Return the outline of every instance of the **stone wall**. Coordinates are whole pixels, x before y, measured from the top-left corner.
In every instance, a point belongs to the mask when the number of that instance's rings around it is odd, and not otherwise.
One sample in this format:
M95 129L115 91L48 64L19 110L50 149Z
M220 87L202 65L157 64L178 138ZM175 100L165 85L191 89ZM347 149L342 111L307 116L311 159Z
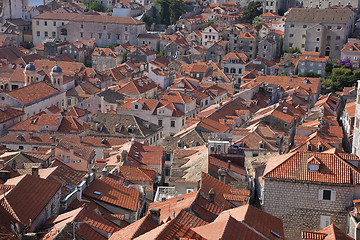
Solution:
M354 187L349 186L322 185L314 183L296 182L284 181L265 179L263 191L263 201L262 206L263 210L283 220L285 235L286 239L301 239L301 230L307 230L316 231L320 230L320 215L330 216L330 223L333 223L342 230L346 232L346 223L347 213L346 209L352 205L352 201L354 194ZM334 201L318 200L319 190L322 189L336 190L336 197Z

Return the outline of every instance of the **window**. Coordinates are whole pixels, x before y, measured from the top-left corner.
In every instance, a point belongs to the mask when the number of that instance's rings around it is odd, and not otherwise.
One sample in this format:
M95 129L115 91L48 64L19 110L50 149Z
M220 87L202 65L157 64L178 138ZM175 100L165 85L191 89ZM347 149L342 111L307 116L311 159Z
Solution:
M303 28L307 28L307 25L303 25Z
M289 43L289 46L290 48L293 47L293 43Z
M320 40L320 38L316 38L316 41L319 42Z
M37 36L40 37L40 31L37 31Z
M322 215L320 215L320 229L324 228L330 225L330 216Z
M194 189L187 188L186 191L186 193L189 193L194 192Z
M327 40L330 41L331 40L331 36L327 36Z
M125 27L125 31L128 31L128 27Z
M337 29L340 30L341 30L341 26L337 26Z
M166 167L165 170L165 174L166 176L170 176L170 167Z
M290 34L289 37L292 37L290 38L294 37L294 34Z
M69 163L70 161L70 156L64 156L64 161L65 163Z
M182 126L184 126L185 120L186 119L182 119Z
M303 33L302 38L305 38L307 36L304 34Z
M158 125L161 126L163 125L163 123L161 119L158 120Z
M290 28L294 28L294 24L292 24L291 23Z
M19 146L19 148L18 146L19 150L23 150L24 148L24 146Z
M120 38L120 34L117 34L117 38L119 41Z
M100 33L98 33L99 37L100 40L102 36L102 34Z
M39 21L36 21L36 25L39 25Z
M47 21L44 21L44 26L47 26Z
M55 38L56 38L56 32L52 32L52 37Z
M318 27L317 32L320 32L322 30L319 28Z
M165 161L170 161L171 159L171 154L170 153L166 153L165 157Z
M57 25L55 21L53 22L53 26L57 27L55 26Z
M171 127L175 127L175 121L173 120L172 119L170 123Z
M48 32L46 30L44 33L45 38L46 37L48 37Z
M108 39L111 39L111 35L112 34L108 33Z
M83 29L83 24L81 24L80 28Z
M336 36L336 40L340 40L340 36Z
M335 201L336 197L336 192L332 190L326 189L319 189L318 198L320 200L331 201Z
M328 26L328 29L331 30L332 28L332 26Z
M103 29L106 30L106 26L104 26Z
M80 33L80 37L83 38L83 33Z

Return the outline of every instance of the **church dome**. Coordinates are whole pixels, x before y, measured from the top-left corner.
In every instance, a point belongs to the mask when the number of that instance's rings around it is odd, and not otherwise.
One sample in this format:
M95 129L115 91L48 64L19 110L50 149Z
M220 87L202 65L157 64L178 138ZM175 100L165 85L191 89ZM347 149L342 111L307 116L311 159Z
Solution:
M36 71L36 70L35 66L31 63L30 63L26 65L25 68L26 71Z
M57 65L56 65L52 68L51 72L54 73L62 73L62 69Z

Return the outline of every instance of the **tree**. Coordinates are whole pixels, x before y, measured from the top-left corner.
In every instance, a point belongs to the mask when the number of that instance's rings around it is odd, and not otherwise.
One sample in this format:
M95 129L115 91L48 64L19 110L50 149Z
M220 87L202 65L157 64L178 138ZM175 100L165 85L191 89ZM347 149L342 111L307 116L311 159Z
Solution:
M260 17L258 16L256 16L252 22L252 24L256 31L259 32L260 28L261 30L262 25L262 21Z
M213 23L214 25L214 21L208 21L208 24L207 22L206 27L208 27L212 25Z
M159 15L160 13L161 22L166 25L173 24L177 22L177 21L180 17L185 11L184 6L184 4L182 0L156 0L156 4L160 6L160 8Z
M127 56L129 52L127 49L125 52L123 52L122 58L123 56L122 63L123 63L127 61Z
M96 11L103 12L105 11L105 7L103 6L102 2L94 2L90 3L89 9L92 10Z
M261 9L260 11L261 4L262 3L257 1L253 1L249 3L246 9L243 13L243 21L248 23L252 23L255 17L261 15L262 13Z

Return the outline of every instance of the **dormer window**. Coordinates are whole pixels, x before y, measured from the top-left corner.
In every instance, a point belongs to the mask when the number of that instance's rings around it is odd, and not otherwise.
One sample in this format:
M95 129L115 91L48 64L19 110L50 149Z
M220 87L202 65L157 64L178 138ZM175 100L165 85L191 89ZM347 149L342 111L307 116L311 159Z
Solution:
M307 143L307 151L312 151L312 145L309 143Z
M259 147L260 149L264 149L265 146L263 141L260 141L259 143Z
M307 162L308 166L308 171L311 172L319 172L321 162L314 156L313 156L309 158Z
M320 142L317 147L318 148L318 152L322 152L323 150L323 146Z

